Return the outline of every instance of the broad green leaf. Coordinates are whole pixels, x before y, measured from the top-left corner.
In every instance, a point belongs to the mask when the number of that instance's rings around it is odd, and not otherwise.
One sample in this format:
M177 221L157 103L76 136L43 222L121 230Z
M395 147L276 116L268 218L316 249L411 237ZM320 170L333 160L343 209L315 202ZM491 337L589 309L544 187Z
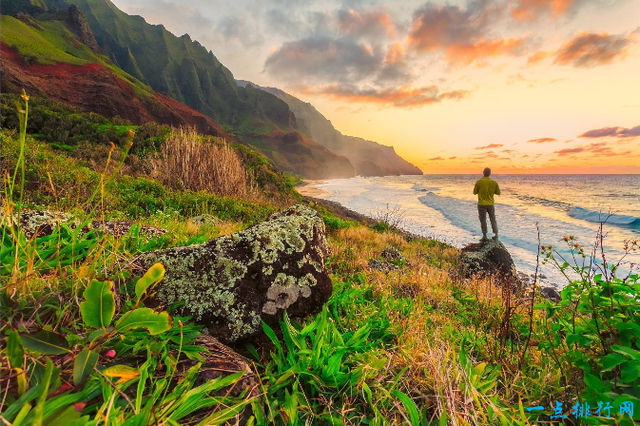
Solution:
M612 353L603 357L602 362L604 369L601 371L609 371L626 361L628 359L623 355L616 353Z
M110 323L115 313L115 301L112 288L113 284L109 281L101 281L93 280L83 293L85 300L80 305L82 317L86 325L92 327L105 329Z
M90 374L97 363L99 357L97 353L92 351L85 347L76 357L74 361L73 372L73 381L76 386L84 382Z
M140 370L126 365L114 365L102 371L103 374L108 377L117 377L121 379L117 383L125 382L136 377L140 376Z
M628 361L621 366L620 372L620 377L622 382L626 383L630 383L636 381L640 376L640 362Z
M46 330L42 330L34 334L23 334L20 336L22 341L22 346L27 349L43 354L50 355L59 355L67 353L71 353L66 339L60 335Z
M137 282L135 288L136 298L136 302L138 302L149 287L153 286L159 282L163 278L165 273L165 269L162 264L157 263L152 266L149 269Z
M412 400L404 393L397 390L394 390L390 392L399 399L405 406L409 412L409 416L412 426L420 426L420 417L418 409L413 400Z
M597 391L601 391L604 387L600 379L596 376L587 372L584 373L584 378L585 382L589 388L591 388Z
M149 308L139 308L127 313L116 322L115 329L116 332L123 333L130 330L140 328L146 328L151 335L156 335L171 329L173 324L168 312L157 313Z
M640 361L640 351L638 351L629 347L622 346L618 345L613 345L611 348L614 352L619 353L625 355L630 358L637 361Z
M6 341L6 348L7 356L9 360L11 366L15 368L21 368L23 365L24 356L24 352L22 346L20 335L14 330L9 329L5 331Z

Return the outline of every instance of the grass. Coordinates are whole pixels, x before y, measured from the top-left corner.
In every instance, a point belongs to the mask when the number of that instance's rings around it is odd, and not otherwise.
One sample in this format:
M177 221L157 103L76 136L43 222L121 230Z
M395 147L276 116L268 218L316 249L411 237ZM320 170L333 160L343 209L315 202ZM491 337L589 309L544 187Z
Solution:
M492 278L459 280L454 273L460 255L456 249L435 241L410 238L388 226L370 226L342 220L326 209L318 208L329 231L331 255L325 263L334 285L333 294L317 316L293 319L285 316L279 327L264 327L266 339L234 349L251 358L260 381L261 402L244 394L233 397L223 391L240 379L241 373L198 384L199 366L208 352L196 343L201 329L188 318L172 317L144 306L149 292L162 275L161 265L153 268L143 277L132 277L126 266L129 259L144 251L202 242L243 229L277 210L279 205L208 193L176 190L151 179L115 173L119 166L94 168L25 134L25 121L20 132L2 131L3 214L1 231L2 371L2 418L13 425L53 424L61 418L70 425L117 424L226 424L243 411L249 424L297 425L302 424L520 425L551 424L555 400L569 404L599 401L611 401L617 412L619 404L638 401L640 352L637 330L640 325L638 275L619 279L605 263L600 274L590 274L579 264L585 249L567 237L573 258L563 260L553 248L545 247L541 256L562 270L573 269L582 277L565 288L560 304L547 303L534 292L513 295ZM11 212L26 208L45 207L72 212L81 222L104 217L133 219L138 223L163 227L170 232L159 238L144 238L134 229L123 237L80 233L78 228L59 226L50 236L30 238L9 225ZM385 248L394 247L407 259L382 272L368 266ZM593 417L582 423L632 425L629 415L613 414L610 419ZM146 315L152 325L146 328L126 328L131 315ZM200 225L187 217L204 212L219 219ZM114 147L109 153L117 164L123 163L126 152ZM176 368L184 362L194 363L190 370ZM545 407L536 413L525 410L532 406Z
M30 61L42 64L54 64L58 62L68 63L76 65L84 65L91 61L70 54L65 51L66 43L62 37L54 36L48 28L44 28L40 31L10 16L3 15L0 22L2 26L2 41L19 52L24 57Z

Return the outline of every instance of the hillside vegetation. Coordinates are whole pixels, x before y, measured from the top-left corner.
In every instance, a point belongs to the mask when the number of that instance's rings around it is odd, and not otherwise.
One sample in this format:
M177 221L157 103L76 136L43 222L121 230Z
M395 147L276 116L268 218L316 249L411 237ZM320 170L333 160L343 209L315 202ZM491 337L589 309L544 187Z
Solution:
M355 168L357 175L366 176L411 175L422 174L421 170L398 155L392 147L355 137L343 135L312 105L297 98L279 89L271 87L261 87L247 81L238 81L239 85L247 87L255 86L262 90L272 94L287 103L297 118L300 130L305 134L322 145L335 152L348 158Z
M107 157L90 165L72 150L57 148L43 136L26 135L28 106L21 100L20 132L2 131L2 352L2 420L9 425L139 425L216 424L293 425L305 424L518 425L551 423L555 401L563 401L565 415L573 405L588 403L593 414L598 400L612 404L609 418L592 416L584 423L630 425L635 421L617 409L624 402L640 403L638 276L620 279L610 274L592 276L575 267L582 278L567 286L558 305L541 299L535 290L516 295L489 277L461 281L455 273L460 252L442 243L407 235L382 222L369 226L345 219L316 205L328 230L331 253L326 265L333 283L333 295L317 316L292 319L285 315L276 329L265 325L262 339L238 343L235 348L250 359L260 384L259 395L223 391L239 385L243 371L209 380L200 368L209 350L198 342L204 330L170 306L166 312L144 307L155 284L163 277L164 267L155 265L141 277L131 276L128 261L141 252L202 242L246 228L293 201L287 186L280 203L172 188L148 177L128 175L125 165L134 140L133 129L125 129L121 147L110 146ZM27 237L21 227L12 226L12 214L22 209L41 207L71 212L83 223L96 219L122 218L135 220L136 224L127 234L116 237L61 225L51 235ZM573 268L548 246L541 256L563 270ZM136 225L157 225L170 231L160 237L144 236ZM567 236L574 258L581 259L584 248ZM145 328L136 327L130 319L144 316ZM193 215L211 215L209 221L195 221ZM398 251L391 258L381 255L390 248ZM530 412L527 407L544 407Z
M33 15L2 16L2 92L19 93L23 88L32 93L38 93L54 101L77 107L86 112L96 112L108 118L121 117L137 125L154 122L175 126L188 125L207 135L223 137L236 143L244 143L260 150L279 168L311 179L350 177L355 176L355 170L347 158L337 154L296 131L295 117L284 102L261 90L238 88L230 72L200 45L186 37L177 38L160 26L148 25L142 18L126 15L110 3L100 0L87 3L79 2L78 6L87 8L87 19L72 3L54 2L51 10L37 9ZM116 33L128 47L114 47L105 40L111 40L97 21L97 16L119 29ZM125 50L129 59L130 48L142 55L143 69L152 74L141 74L132 55L129 63L117 53ZM184 96L183 91L199 95L197 100ZM93 44L97 42L100 46L88 47L85 43ZM4 2L2 8L14 10ZM92 15L95 9L100 15Z

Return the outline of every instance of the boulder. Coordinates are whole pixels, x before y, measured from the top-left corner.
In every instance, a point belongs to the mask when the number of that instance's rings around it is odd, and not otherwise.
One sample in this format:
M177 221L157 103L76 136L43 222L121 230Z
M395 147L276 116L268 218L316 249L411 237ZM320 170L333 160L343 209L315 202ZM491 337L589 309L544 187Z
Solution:
M556 303L561 302L562 298L560 294L555 288L551 287L542 287L541 286L540 291L541 296L551 301L552 302Z
M144 253L135 260L135 264L141 273L158 261L167 269L164 278L157 286L154 302L168 304L176 302L185 302L180 308L181 314L192 316L195 322L205 325L210 334L226 343L233 342L259 333L262 329L262 320L274 326L281 318L285 310L292 316L305 316L319 311L332 294L332 285L325 267L325 259L329 252L324 223L315 210L303 205L297 205L272 216L265 221L238 233L221 237L205 243Z
M394 247L386 247L380 254L380 258L373 258L369 259L368 265L370 269L388 273L398 270L403 266L409 265L408 261L400 251Z
M474 276L495 276L503 283L510 284L517 289L522 289L522 284L510 254L503 244L498 240L490 240L483 243L473 243L469 244L462 249L459 264L459 275L463 278L470 278Z

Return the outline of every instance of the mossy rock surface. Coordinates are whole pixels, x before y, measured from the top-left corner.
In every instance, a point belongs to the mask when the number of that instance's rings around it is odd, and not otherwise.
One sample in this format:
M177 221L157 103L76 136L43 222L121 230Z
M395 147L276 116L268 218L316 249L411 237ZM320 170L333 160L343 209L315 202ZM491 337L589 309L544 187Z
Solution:
M282 319L285 309L290 316L304 316L318 312L332 294L332 285L325 267L325 259L329 252L324 223L315 210L303 205L296 205L272 216L265 221L238 233L221 237L205 243L144 253L135 262L142 272L158 261L166 268L165 277L156 288L156 303L165 304L184 302L181 308L182 314L192 316L196 322L205 325L210 334L226 344L255 335L262 330L261 320L273 325Z
M514 263L510 254L504 245L498 240L489 240L483 243L473 243L469 244L462 249L459 263L460 275L464 278L470 278L474 276L494 276L504 283L509 283L516 289L521 289L522 285Z
M2 208L0 212L7 222L2 225L15 226L20 227L27 238L31 238L35 236L40 237L51 235L58 226L65 224L74 229L82 223L68 213L56 211L42 210L24 210L5 217ZM82 233L93 231L101 232L112 235L118 238L123 236L130 232L132 226L136 226L140 235L150 238L158 237L164 235L167 231L157 227L136 224L132 221L116 220L107 220L105 221L97 220L84 224Z

